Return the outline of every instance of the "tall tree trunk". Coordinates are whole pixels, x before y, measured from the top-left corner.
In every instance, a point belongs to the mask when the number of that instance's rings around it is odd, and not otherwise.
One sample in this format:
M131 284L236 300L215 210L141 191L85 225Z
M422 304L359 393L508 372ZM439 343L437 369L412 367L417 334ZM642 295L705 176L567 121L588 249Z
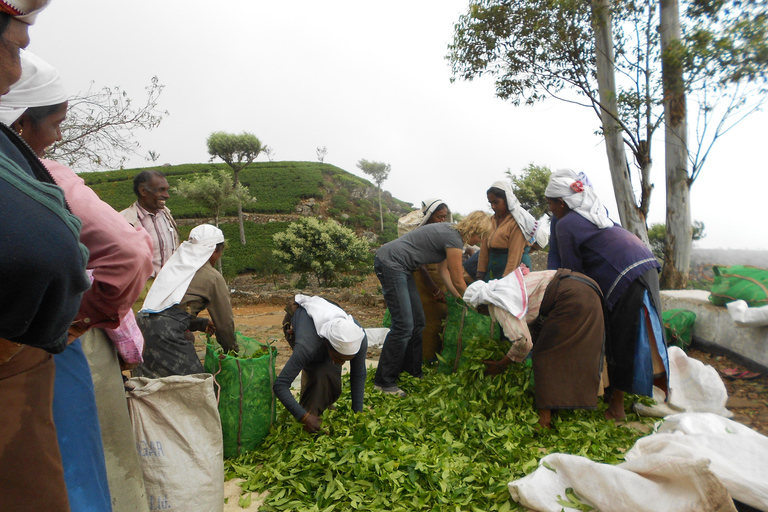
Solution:
M687 111L682 63L680 58L681 42L681 29L679 19L679 0L661 0L661 11L660 34L662 53L662 72L664 92L666 196L667 207L666 214L666 232L664 252L664 263L661 278L661 287L665 289L681 289L686 287L688 279L692 238L692 230L690 210L690 181L687 169L688 162L687 141Z
M238 202L238 224L239 228L240 240L241 245L246 246L246 239L244 229L244 224L242 208L242 204ZM238 185L239 181L239 171L233 169L233 173L234 177L233 182L233 190Z
M383 232L383 212L381 196L381 188L379 185L378 190L379 205L380 213L380 232Z
M592 17L596 39L595 44L596 52L597 76L601 109L601 117L614 193L622 226L639 237L645 244L649 245L645 218L637 207L630 180L621 128L616 119L618 112L614 60L614 48L612 34L612 16L609 0L592 0Z
M246 245L246 241L244 229L244 224L242 208L242 204L238 204L238 219L240 239L240 243L244 246Z

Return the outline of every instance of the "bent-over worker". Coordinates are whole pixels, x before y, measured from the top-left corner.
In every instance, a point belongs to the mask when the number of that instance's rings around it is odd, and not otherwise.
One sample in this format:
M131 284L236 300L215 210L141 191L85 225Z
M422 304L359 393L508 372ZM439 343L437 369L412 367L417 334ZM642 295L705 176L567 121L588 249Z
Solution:
M319 431L322 423L321 414L339 398L342 389L341 370L345 361L350 361L350 379L352 407L355 412L362 412L366 374L365 360L367 349L367 338L365 332L350 315L338 306L320 297L312 297L299 294L295 296L295 302L287 307L287 314L283 326L286 338L294 351L273 385L275 395L292 415L304 425L304 430L311 433ZM291 393L290 386L301 371L302 375L300 398L298 403Z

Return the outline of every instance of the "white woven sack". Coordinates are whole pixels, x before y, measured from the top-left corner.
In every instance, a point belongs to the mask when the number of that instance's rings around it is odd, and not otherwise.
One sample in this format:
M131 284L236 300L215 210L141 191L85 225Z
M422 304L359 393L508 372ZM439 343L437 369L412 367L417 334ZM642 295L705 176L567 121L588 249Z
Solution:
M141 463L150 510L165 510L173 512L222 512L224 503L223 443L220 419L213 387L213 377L209 373L151 379L142 377L130 379L126 384L127 401Z

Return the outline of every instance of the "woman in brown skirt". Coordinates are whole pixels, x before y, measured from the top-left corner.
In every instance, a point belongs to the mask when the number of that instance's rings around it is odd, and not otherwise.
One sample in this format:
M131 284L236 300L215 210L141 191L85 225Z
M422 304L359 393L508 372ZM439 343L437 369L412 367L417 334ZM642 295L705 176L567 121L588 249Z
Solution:
M544 428L551 428L551 410L583 408L592 409L597 408L598 396L602 394L602 383L605 329L603 311L602 295L596 283L585 275L565 269L556 271L536 272L528 275L538 277L537 286L529 286L527 277L529 308L528 325L521 333L529 328L533 343L532 356L535 386L535 402L539 416L539 425ZM513 361L520 362L528 354L518 349L520 344L516 339L508 354L498 361L483 361L487 366L486 374L495 375L504 371ZM517 339L524 341L526 337L522 335ZM536 292L544 289L543 294Z

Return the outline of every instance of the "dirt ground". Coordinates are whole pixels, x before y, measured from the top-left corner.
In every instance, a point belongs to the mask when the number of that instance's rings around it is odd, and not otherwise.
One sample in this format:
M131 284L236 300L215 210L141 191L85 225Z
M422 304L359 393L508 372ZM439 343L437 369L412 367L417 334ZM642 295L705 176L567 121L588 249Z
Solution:
M281 330L285 301L298 292L288 288L287 283L264 282L249 276L241 276L232 285L235 290L232 300L237 329L245 335L263 342L270 341L278 348L277 368L282 367L290 356L291 352ZM727 408L735 414L733 419L768 436L768 375L764 374L756 378L733 380L723 377L729 396ZM300 292L310 295L321 295L337 302L360 322L363 327L381 327L384 309L375 276L370 276L365 282L351 290L311 290ZM688 355L713 367L719 372L728 368L743 368L725 356L715 355L700 350L690 349ZM369 350L368 358L377 359L379 350Z

